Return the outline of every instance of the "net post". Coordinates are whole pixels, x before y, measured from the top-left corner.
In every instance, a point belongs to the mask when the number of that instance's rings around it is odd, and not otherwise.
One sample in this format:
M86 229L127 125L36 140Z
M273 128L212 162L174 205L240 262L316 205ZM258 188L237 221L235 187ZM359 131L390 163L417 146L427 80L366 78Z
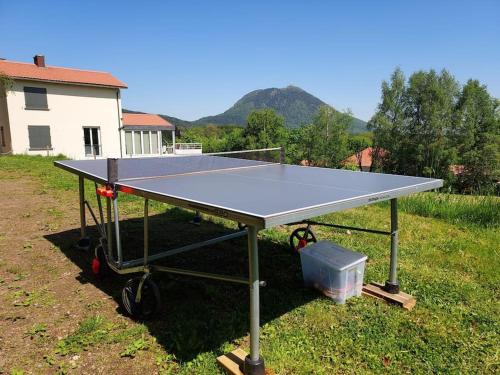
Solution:
M107 158L107 180L108 184L113 184L117 182L118 178L118 159L116 158Z

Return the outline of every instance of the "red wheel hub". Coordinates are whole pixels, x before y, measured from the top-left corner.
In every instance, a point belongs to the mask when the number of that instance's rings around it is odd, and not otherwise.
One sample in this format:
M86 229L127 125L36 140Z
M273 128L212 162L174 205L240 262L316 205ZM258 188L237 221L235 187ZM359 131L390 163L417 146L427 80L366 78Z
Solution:
M100 262L98 258L93 258L91 268L92 268L92 272L96 275L99 275L100 271Z
M303 239L300 239L296 248L298 250L299 250L305 247L306 245L307 247L307 240Z

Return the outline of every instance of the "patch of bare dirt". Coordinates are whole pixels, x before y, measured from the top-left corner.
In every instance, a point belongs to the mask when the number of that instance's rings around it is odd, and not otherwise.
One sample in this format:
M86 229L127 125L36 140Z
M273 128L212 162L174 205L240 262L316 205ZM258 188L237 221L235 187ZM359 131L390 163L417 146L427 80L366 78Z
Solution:
M116 312L118 304L110 295L89 282L90 272L82 272L78 258L84 266L92 256L70 246L63 252L50 238L62 232L66 237L59 240L71 244L78 238L79 217L77 193L73 191L61 196L44 192L38 182L25 176L2 176L0 181L0 374L10 374L13 369L23 370L28 374L54 374L64 367L69 373L96 374L117 374L154 373L154 359L143 361L128 360L120 357L121 348L111 345L63 358L53 355L59 341L78 329L79 323L89 316L99 315L110 321L122 324L132 324L129 320Z

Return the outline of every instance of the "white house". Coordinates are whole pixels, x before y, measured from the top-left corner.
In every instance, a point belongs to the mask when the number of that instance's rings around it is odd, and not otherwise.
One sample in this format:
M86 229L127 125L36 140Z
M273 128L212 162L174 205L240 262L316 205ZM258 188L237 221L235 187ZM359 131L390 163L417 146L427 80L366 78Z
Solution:
M191 143L187 144L175 142L175 127L158 115L144 114L122 114L120 89L128 88L126 84L116 78L109 73L51 66L46 66L44 55L35 55L33 64L4 60L0 59L0 73L12 79L12 87L4 87L0 85L0 155L5 154L53 155L62 154L74 159L109 157L144 156L187 154L198 154L202 152L201 144Z
M120 157L123 148L120 130L122 126L120 89L127 88L126 84L108 73L50 66L46 66L44 56L36 55L32 64L4 60L0 60L0 73L12 78L13 84L11 88L0 87L0 153L55 155L62 154L75 159L82 159L92 157Z

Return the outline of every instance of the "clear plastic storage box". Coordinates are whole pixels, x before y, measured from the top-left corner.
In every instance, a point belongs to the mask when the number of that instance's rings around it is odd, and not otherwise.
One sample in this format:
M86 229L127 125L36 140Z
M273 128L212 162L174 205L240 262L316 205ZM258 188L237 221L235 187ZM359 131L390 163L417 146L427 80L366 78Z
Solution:
M313 287L321 291L322 293L336 302L342 304L349 298L353 296L360 296L362 291L365 263L368 256L344 248L328 241L320 241L302 249L300 253L304 282L307 287Z

